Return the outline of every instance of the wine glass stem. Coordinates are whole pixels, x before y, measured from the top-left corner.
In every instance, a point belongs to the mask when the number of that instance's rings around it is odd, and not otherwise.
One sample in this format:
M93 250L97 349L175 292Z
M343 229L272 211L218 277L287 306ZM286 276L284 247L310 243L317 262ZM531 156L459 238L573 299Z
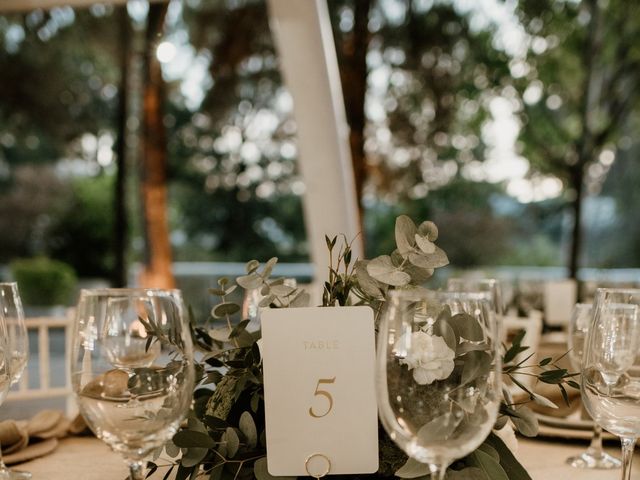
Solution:
M145 463L142 461L136 461L138 462L133 462L129 464L130 474L130 480L144 480L144 471Z
M448 466L447 464L429 464L430 476L430 480L445 480L446 471Z
M594 428L592 439L588 450L593 456L597 457L601 457L603 452L602 447L602 427L596 424Z
M631 468L633 457L634 450L636 442L636 438L630 437L622 437L621 439L623 459L623 467L622 480L631 480Z
M0 448L0 474L1 472L5 472L8 470L4 462L2 452L1 446Z

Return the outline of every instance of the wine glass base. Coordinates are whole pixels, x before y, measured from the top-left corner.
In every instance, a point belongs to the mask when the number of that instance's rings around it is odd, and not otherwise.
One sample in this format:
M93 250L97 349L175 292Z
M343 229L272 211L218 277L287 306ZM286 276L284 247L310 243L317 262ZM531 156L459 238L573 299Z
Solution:
M566 461L566 463L575 468L590 469L602 469L604 470L621 468L622 464L621 460L608 454L603 452L598 455L593 455L591 452L587 451L577 456L569 457Z
M23 471L8 469L0 469L0 480L30 480L32 477L32 473Z

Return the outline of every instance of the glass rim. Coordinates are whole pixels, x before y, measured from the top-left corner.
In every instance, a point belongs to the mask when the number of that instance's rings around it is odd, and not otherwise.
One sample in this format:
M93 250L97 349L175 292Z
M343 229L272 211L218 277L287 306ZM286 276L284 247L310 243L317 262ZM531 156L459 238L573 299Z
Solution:
M387 292L388 297L393 300L398 299L406 299L419 301L422 300L429 300L437 298L442 298L455 300L460 299L476 301L490 301L490 292L484 291L454 291L440 290L418 289L403 290L401 289L396 289Z
M492 277L472 278L474 277L467 278L463 277L451 277L447 279L447 284L450 282L470 283L487 284L495 285L500 283L500 280L498 278Z
M181 296L181 289L146 288L142 287L122 288L117 288L107 287L105 288L84 288L80 290L80 298L91 297L119 296L123 297L136 296L172 296L176 295Z
M640 288L624 288L606 287L601 288L596 288L595 296L603 294L611 293L616 294L629 294L640 295Z

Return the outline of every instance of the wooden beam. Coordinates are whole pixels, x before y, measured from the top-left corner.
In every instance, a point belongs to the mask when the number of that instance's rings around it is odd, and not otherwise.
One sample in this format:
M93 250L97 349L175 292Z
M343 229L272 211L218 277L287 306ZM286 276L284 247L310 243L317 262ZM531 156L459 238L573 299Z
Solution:
M344 233L350 241L359 233L360 225L354 178L349 147L349 131L345 111L334 41L327 6L325 0L268 0L272 30L275 38L285 83L293 98L294 104L294 114L298 129L299 166L306 188L304 199L304 210L311 260L315 267L315 280L324 279L328 263L328 255L324 237ZM361 236L353 244L354 257L363 258L363 252Z

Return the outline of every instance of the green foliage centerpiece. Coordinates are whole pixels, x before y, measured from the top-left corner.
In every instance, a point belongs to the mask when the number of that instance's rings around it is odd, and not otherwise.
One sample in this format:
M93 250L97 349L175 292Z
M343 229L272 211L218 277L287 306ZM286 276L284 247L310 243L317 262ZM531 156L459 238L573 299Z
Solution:
M165 448L167 455L176 459L170 466L165 478L176 468L176 480L207 478L212 480L256 478L260 480L274 479L267 471L266 454L263 374L260 346L260 331L248 331L251 318L243 318L241 305L231 300L239 288L259 298L258 307L283 308L308 306L310 296L306 291L288 284L283 278L272 279L271 274L277 260L273 258L263 265L254 260L247 263L246 274L233 281L222 277L210 292L220 300L205 323L199 324L192 319L192 334L199 354L197 387L194 392L194 402L186 425ZM352 244L344 237L325 238L330 257L328 278L324 285L322 304L326 307L354 305L369 305L379 319L387 293L394 289L421 289L436 269L449 264L445 252L435 245L439 231L434 223L426 221L417 226L407 215L396 219L395 231L396 249L389 255L383 255L371 260L352 259ZM523 480L531 478L498 436L492 433L477 451L454 463L449 470L451 478L501 480ZM518 334L510 346L504 346L503 373L524 391L526 401L534 401L549 407L551 402L528 389L512 376L516 373L534 375L541 382L558 385L566 399L565 385L578 386L570 379L572 375L549 357L532 366L526 363L531 356L515 363L527 347L521 345L523 334ZM426 466L407 459L380 427L380 469L376 474L357 476L363 478L419 477L428 475ZM515 403L506 389L496 429L500 429L510 420L522 434L530 436L537 434L537 421L531 410L521 403ZM224 326L212 328L213 319ZM150 462L151 474L159 467Z

